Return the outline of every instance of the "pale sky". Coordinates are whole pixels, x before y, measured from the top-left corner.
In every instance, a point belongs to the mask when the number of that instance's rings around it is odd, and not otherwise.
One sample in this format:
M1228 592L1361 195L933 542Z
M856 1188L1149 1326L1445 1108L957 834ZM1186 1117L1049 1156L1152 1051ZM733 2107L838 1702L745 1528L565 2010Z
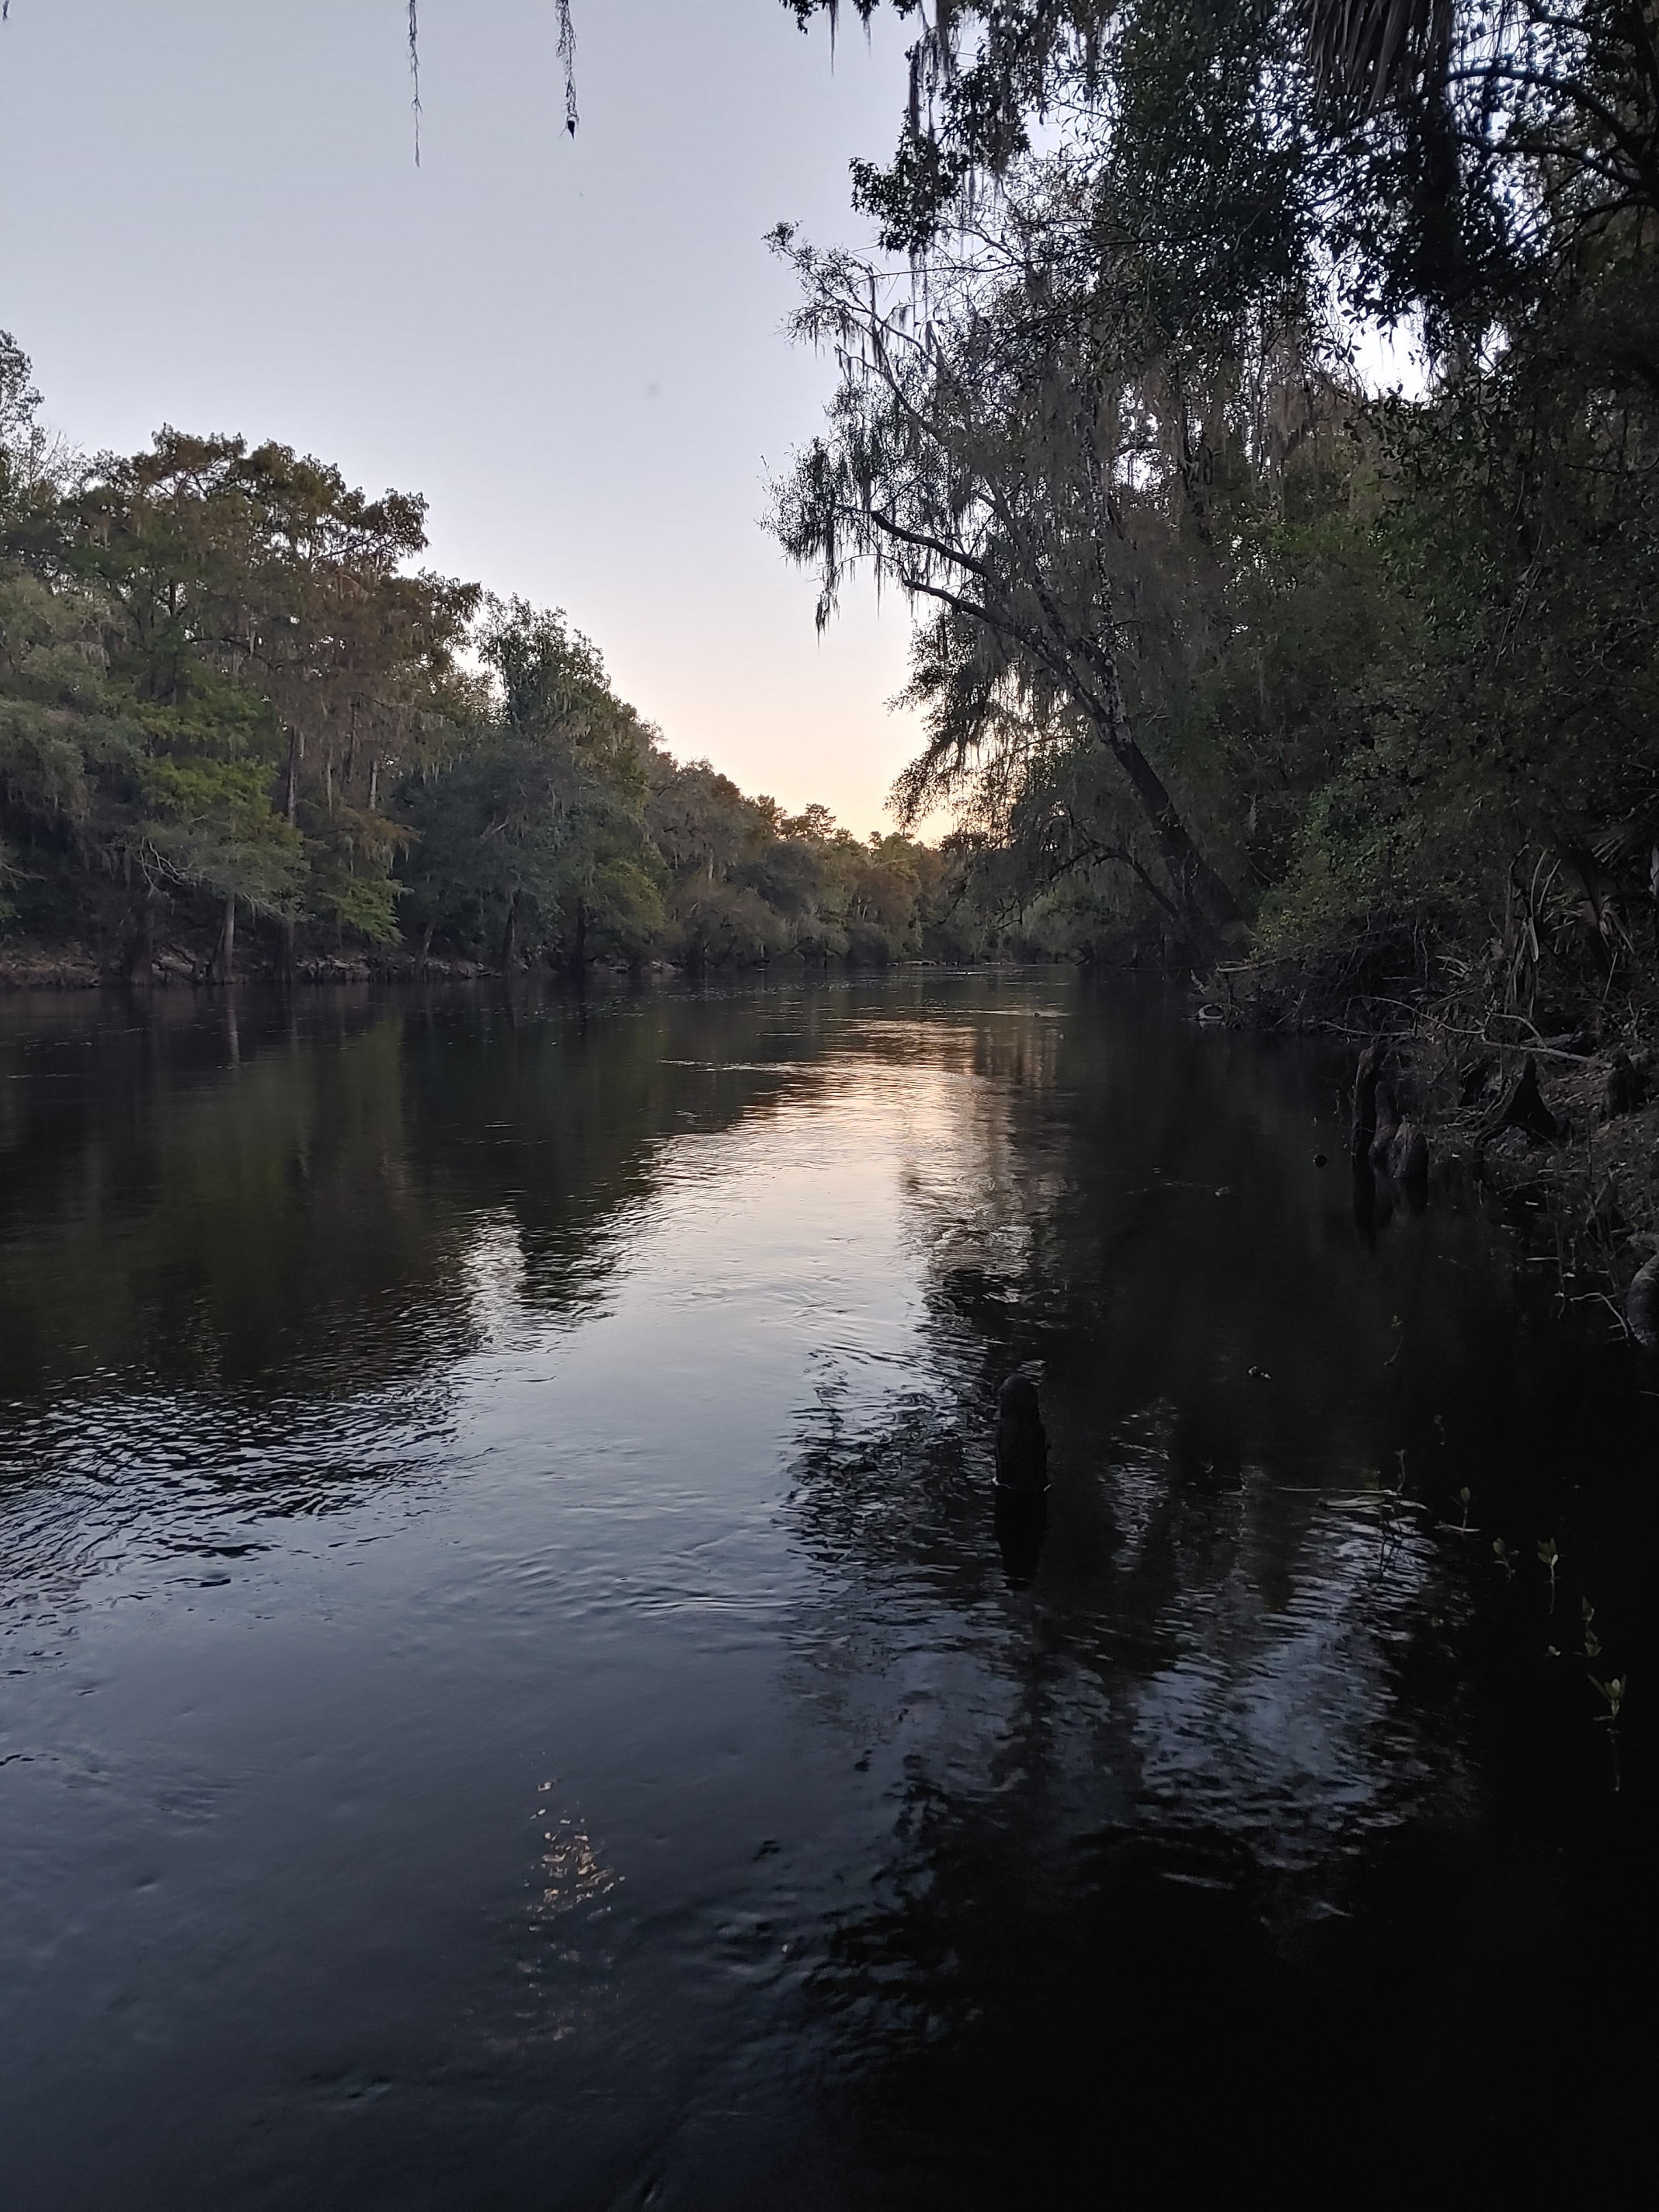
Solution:
M766 474L814 432L831 372L780 335L792 290L762 238L781 218L821 241L862 237L848 206L848 159L890 151L904 95L902 33L843 33L833 68L823 29L803 39L776 0L575 0L581 131L565 137L551 0L422 0L422 167L413 166L404 0L14 0L0 36L0 319L32 356L51 424L85 448L137 449L161 423L276 439L336 463L353 483L427 494L434 566L564 610L604 652L617 688L660 726L666 744L795 808L821 799L855 832L886 826L885 792L916 743L915 725L885 705L904 680L908 623L900 603L854 594L822 641L812 628L813 587L760 529Z

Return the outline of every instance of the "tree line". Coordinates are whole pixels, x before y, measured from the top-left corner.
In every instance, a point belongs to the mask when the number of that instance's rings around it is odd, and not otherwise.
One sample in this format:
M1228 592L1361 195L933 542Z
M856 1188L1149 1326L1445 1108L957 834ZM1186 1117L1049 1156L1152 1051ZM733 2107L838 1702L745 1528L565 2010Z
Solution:
M162 430L143 453L83 459L46 437L25 354L0 337L0 930L15 944L82 944L135 981L154 975L170 945L183 946L204 979L230 980L240 962L291 974L320 954L390 952L515 967L669 961L689 970L791 957L816 961L972 957L994 939L995 924L963 897L965 857L899 834L855 839L820 805L791 817L771 798L747 796L706 761L678 762L610 683L599 653L556 612L499 600L424 568L425 502L408 494L366 498L331 466L277 445Z

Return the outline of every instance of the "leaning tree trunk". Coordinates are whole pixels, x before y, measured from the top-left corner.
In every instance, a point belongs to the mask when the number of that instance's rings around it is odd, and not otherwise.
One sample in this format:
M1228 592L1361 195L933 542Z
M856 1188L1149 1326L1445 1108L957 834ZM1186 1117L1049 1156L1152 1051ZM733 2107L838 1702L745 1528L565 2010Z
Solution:
M219 940L209 971L209 981L217 984L229 984L234 979L235 915L235 900L234 894L226 896L223 906Z
M509 900L501 945L500 969L505 977L513 963L516 949L517 920L520 895L516 889Z
M575 903L574 933L569 957L569 969L572 975L580 980L585 976L586 957L586 951L587 917L585 903L579 898Z
M1133 738L1124 704L1115 660L1107 659L1101 670L1103 696L1090 699L1089 710L1096 732L1124 773L1156 841L1174 890L1176 904L1199 952L1212 957L1220 950L1224 933L1242 921L1243 915L1232 891L1198 848L1163 781Z

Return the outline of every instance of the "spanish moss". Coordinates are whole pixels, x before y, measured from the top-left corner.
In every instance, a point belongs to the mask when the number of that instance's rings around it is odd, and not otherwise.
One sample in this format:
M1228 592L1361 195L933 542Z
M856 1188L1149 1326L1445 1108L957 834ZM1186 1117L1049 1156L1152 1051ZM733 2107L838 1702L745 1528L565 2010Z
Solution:
M421 129L422 103L421 100L417 0L408 0L408 49L412 91L411 105L414 127L414 162L417 168L421 166Z
M555 0L556 30L556 51L563 81L565 130L574 138L580 121L575 73L576 38L570 0ZM421 166L421 116L418 0L408 0L408 43L409 64L413 90L411 105L414 115L414 158L416 167ZM9 0L3 0L3 9L9 12Z

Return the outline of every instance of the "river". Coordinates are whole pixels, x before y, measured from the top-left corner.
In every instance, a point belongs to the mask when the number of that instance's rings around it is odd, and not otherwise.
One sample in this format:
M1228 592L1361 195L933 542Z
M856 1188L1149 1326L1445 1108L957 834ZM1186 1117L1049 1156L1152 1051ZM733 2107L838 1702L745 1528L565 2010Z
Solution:
M1343 2203L1568 2144L1581 2175L1652 2113L1652 1674L1656 1383L1553 1227L1438 1170L1425 1212L1358 1224L1343 1166L1348 1053L1205 1032L1156 997L1058 972L910 972L515 1000L489 989L21 997L0 1005L0 1936L4 2199L15 2212L94 2207L948 2206L1160 2174L1174 2202L1209 2172ZM1054 1479L1045 1522L998 1527L990 1492L996 1387L1018 1365L1040 1377Z

